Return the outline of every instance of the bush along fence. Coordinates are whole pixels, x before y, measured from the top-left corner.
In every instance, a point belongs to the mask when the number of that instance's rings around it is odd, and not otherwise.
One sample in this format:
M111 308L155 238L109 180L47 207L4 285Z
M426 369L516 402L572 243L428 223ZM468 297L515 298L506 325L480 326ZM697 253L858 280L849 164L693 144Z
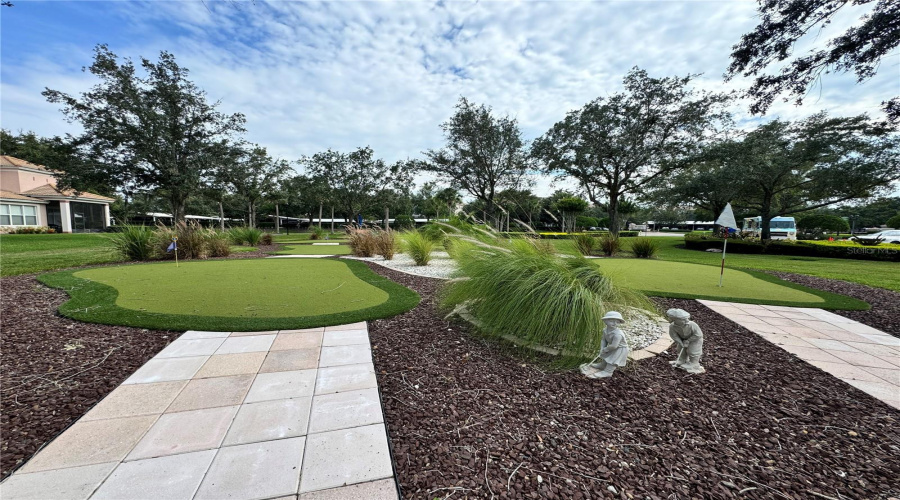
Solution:
M247 244L253 246L260 244L271 244L271 236L257 229L245 228L233 228L225 232L202 227L195 222L187 223L181 222L171 227L161 225L156 227L128 225L120 226L120 230L109 237L115 250L128 260L144 261L149 260L171 259L175 256L172 246L173 238L177 238L178 259L203 259L229 256L231 252L231 245Z
M773 240L766 243L754 240L729 239L728 246L728 252L747 254L762 254L851 259L900 262L900 245L883 244L876 246L866 246L850 241L838 241L834 242L820 241L791 241ZM694 250L721 249L724 239L707 236L685 235L685 248Z

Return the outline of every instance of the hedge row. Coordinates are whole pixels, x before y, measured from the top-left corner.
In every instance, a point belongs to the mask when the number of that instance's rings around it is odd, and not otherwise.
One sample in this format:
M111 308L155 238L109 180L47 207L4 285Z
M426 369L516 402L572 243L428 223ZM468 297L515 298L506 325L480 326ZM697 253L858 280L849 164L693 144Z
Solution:
M554 232L539 232L540 238L543 239L570 239L578 235L583 235L585 234L597 237L605 236L610 234L609 231L587 231L583 232L570 233ZM516 232L504 232L503 235L509 237L519 237L532 235L534 233ZM639 231L620 231L618 235L620 237L635 237L639 236Z
M844 242L833 243L829 242L796 241L774 240L764 244L754 241L734 239L729 241L727 249L729 253L784 255L829 258L837 258L882 261L895 261L900 262L900 245L881 245L874 247L865 247L854 243ZM685 235L685 247L694 250L706 250L712 248L721 249L724 239L705 236L695 236Z

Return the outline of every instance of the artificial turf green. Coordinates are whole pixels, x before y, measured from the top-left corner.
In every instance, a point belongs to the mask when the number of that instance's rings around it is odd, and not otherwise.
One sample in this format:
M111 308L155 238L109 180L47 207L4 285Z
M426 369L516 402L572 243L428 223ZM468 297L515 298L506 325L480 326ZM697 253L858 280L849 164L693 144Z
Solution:
M173 262L119 266L44 274L38 279L49 286L66 290L72 298L58 309L61 314L81 321L170 330L253 331L305 328L350 323L392 316L411 309L420 301L415 292L375 274L363 262L328 259L243 259L235 260L182 262L177 268Z
M768 274L745 270L726 269L722 287L718 286L720 271L717 266L646 259L596 259L596 264L615 281L653 296L678 298L703 299L749 303L848 310L864 310L869 308L868 303L849 297L813 289L781 280Z
M124 260L113 248L108 235L93 233L81 233L79 234L8 234L0 235L0 276L8 276L73 267L116 262Z
M251 246L235 245L230 245L230 249L232 253L236 253L255 252L259 248Z
M351 250L349 245L315 245L311 243L299 243L284 245L278 250L270 253L274 255L349 255Z

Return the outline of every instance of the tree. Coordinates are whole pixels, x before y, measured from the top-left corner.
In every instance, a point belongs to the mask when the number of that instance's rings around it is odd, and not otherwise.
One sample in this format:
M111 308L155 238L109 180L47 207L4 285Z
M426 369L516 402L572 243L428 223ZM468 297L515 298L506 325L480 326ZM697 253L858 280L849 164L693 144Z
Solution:
M733 172L732 177L739 180L741 188L737 206L755 211L762 219L762 239L769 239L769 225L773 216L784 216L808 211L851 200L868 198L886 189L900 177L900 141L896 135L887 133L881 127L870 124L865 115L846 118L830 118L823 112L796 123L774 120L750 132L739 142L729 142L722 145L733 158L726 163Z
M833 71L841 73L854 72L858 82L864 82L876 74L883 58L900 45L900 3L888 0L857 0L852 2L844 0L760 0L758 10L761 21L752 32L742 36L740 43L733 47L732 62L726 75L727 80L739 75L756 78L746 95L752 99L751 112L763 115L777 96L786 93L799 105L809 90L823 75ZM825 48L815 49L783 65L779 74L763 74L770 65L782 63L793 57L794 47L801 38L828 25L837 13L846 5L859 5L874 3L870 11L861 18L861 22L828 41ZM881 103L889 121L895 125L900 124L900 97L894 97Z
M624 82L625 91L591 101L582 108L569 113L533 144L531 155L543 164L545 172L577 180L592 203L597 204L603 199L607 200L613 235L619 233L619 200L627 194L638 194L658 178L665 178L684 165L684 160L692 154L715 123L728 118L722 108L727 96L696 91L687 87L696 75L681 77L652 78L643 70L634 67L626 76Z
M556 202L555 206L561 217L561 230L564 232L574 232L576 223L576 217L585 211L588 206L588 202L578 197L567 197L561 199Z
M797 223L797 229L802 232L814 238L820 237L823 233L832 232L838 233L850 231L850 227L847 221L837 216L822 214L812 214L802 217Z
M244 116L240 114L226 115L216 110L219 103L208 103L205 92L188 79L188 70L179 66L171 53L161 51L158 63L142 58L140 65L145 74L141 76L130 59L121 60L104 45L98 45L94 52L94 61L88 70L102 81L77 98L48 88L42 93L50 103L62 104L62 111L67 118L82 125L84 133L78 140L97 163L87 163L80 171L67 171L60 182L76 184L78 179L88 177L105 177L116 187L133 185L141 189L154 191L168 200L176 222L184 220L186 200L197 192L229 153L231 135L243 132Z
M472 104L463 96L457 104L455 114L441 125L447 144L443 149L425 151L428 161L419 163L419 168L448 178L452 186L462 190L484 203L485 223L497 224L495 197L498 191L508 188L516 188L525 183L527 170L524 140L515 119L508 116L495 118L490 107Z
M354 217L376 207L379 195L384 196L387 189L397 186L401 187L411 185L413 168L410 162L402 161L389 165L380 159L375 159L373 150L369 146L344 154L330 149L302 159L300 163L308 174L323 179L329 188L331 199L348 220Z
M898 213L886 221L886 225L888 228L899 229L900 229L900 213Z
M221 172L220 176L233 192L243 199L247 208L248 222L249 227L256 227L257 209L260 202L277 191L280 184L291 169L288 163L284 160L276 160L269 156L265 148L255 145L243 145L233 150L233 156L230 161L226 163Z

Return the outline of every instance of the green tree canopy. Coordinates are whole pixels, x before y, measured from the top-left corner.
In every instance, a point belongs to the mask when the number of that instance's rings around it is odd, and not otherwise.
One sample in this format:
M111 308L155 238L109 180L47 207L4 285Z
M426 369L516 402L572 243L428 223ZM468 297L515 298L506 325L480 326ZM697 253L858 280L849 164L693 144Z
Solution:
M833 232L837 233L850 231L850 227L847 221L837 216L825 214L812 214L802 217L797 223L797 229L802 232L814 237L820 236L824 233Z

